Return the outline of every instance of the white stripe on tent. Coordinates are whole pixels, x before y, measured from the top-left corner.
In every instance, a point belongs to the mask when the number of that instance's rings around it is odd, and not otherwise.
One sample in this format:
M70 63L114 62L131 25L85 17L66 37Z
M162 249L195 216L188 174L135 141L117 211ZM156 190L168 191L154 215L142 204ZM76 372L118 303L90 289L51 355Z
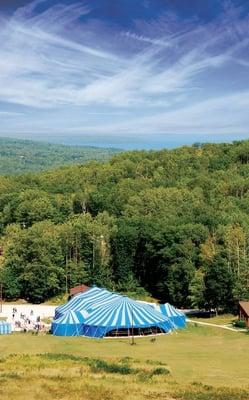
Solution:
M97 306L101 303L108 303L113 300L120 297L120 295L110 292L105 289L101 289L94 287L83 293L78 294L67 303L62 306L56 308L56 315L60 315L64 313L69 310L73 310L75 311L84 309L85 310L89 310L93 307Z
M125 297L123 297L109 304L104 307L99 306L96 310L92 312L85 322L85 325L98 326L105 326L114 327L118 324L120 328L123 327L134 325L142 327L143 326L166 322L170 323L171 326L173 324L169 322L169 319L151 308L150 306L140 304L135 301L129 299Z

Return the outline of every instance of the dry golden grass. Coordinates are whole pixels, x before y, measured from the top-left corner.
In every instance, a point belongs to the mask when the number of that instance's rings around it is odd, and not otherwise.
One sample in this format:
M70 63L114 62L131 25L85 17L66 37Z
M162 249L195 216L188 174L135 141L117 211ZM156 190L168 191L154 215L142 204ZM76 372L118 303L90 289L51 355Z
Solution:
M117 400L125 398L131 400L161 399L202 400L249 400L249 377L248 346L249 336L245 334L230 332L213 328L203 327L191 327L177 334L158 337L155 343L150 342L150 338L137 339L137 344L133 347L127 339L113 340L94 340L82 338L64 338L47 335L43 336L36 336L21 334L0 337L0 400L50 400L54 399L65 400L70 399L79 400Z

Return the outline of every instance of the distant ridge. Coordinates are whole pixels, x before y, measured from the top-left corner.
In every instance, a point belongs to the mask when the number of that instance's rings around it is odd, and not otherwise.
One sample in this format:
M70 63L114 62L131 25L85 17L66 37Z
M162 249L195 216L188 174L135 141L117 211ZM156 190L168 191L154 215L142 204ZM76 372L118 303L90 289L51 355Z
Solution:
M102 148L90 146L72 146L60 144L54 144L29 140L20 139L0 138L0 175L16 174L28 172L35 172L42 171L56 167L73 164L82 164L93 160L98 161L105 161L111 158L115 154L121 151L120 149L110 148Z

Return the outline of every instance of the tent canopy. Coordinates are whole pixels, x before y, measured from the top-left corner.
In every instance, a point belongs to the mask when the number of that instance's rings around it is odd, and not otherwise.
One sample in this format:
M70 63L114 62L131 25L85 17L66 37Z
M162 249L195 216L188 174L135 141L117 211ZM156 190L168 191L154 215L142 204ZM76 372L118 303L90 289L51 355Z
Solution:
M12 329L11 324L5 321L0 321L0 335L3 334L8 334L12 332Z
M107 303L121 297L121 296L115 293L112 293L105 289L100 288L96 287L93 287L88 290L75 296L65 304L56 308L55 315L56 319L61 316L66 312L70 310L74 311L89 310L95 305L100 303L102 304Z
M186 319L185 314L180 311L170 304L169 303L161 304L152 303L148 303L150 306L154 308L154 309L170 319L175 326L175 328L181 328L185 327L186 323Z
M85 319L90 315L85 311L75 311L69 310L71 311L68 311L60 317L52 322L52 333L57 336L78 336L82 335L82 327L85 321Z
M89 317L85 320L83 328L83 333L85 336L98 337L102 337L112 330L129 329L139 329L153 327L157 328L165 333L173 329L173 325L168 318L148 305L140 303L125 296L120 296L115 300L104 305L97 304L92 307Z
M108 335L130 335L136 330L137 334L145 334L162 332L166 333L174 329L184 327L186 323L184 314L169 304L159 304L136 301L116 293L112 293L105 289L94 286L88 290L75 296L65 304L56 308L55 317L52 326L52 334L68 336L81 335L93 337L102 337Z

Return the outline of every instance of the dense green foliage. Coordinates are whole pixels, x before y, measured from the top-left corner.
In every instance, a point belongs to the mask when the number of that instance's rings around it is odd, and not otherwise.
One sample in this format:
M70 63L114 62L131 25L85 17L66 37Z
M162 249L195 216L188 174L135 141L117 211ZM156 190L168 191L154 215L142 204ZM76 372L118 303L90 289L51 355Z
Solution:
M106 163L92 162L86 165L66 167L44 173L0 178L0 221L2 254L1 261L5 296L9 298L23 297L29 300L38 302L64 291L77 283L95 284L122 291L142 294L147 292L162 301L168 301L179 306L193 306L232 309L239 299L249 299L249 141L230 144L207 144L162 151L136 151L119 154Z
M81 164L93 160L106 161L120 150L83 146L67 146L55 144L51 144L27 140L10 139L6 138L0 138L0 175L9 174L17 174L29 172L34 172L46 170L53 167L56 167L68 164Z

